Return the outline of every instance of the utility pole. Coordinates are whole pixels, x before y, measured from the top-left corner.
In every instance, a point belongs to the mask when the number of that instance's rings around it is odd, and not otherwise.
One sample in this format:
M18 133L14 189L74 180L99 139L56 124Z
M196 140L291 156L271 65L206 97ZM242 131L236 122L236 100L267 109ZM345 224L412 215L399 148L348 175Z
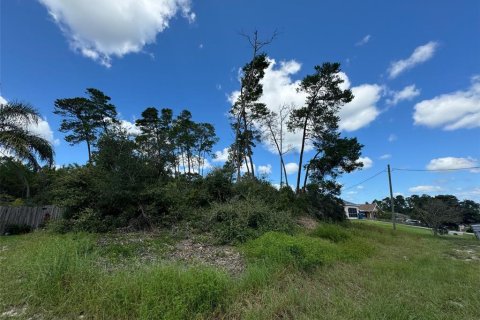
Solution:
M394 202L392 189L391 172L390 166L389 163L387 167L388 169L389 186L390 194L391 206L392 218L393 226L393 230L396 230L396 221L394 207Z

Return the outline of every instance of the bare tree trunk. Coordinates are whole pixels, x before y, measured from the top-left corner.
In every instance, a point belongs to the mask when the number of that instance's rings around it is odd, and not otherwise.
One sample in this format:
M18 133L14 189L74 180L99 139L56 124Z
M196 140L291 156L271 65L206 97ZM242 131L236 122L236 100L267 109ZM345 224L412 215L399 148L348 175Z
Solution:
M283 149L282 143L283 145L283 139L281 135L280 138L280 146L278 141L276 138L275 134L271 125L267 123L267 127L268 127L275 145L277 149L277 151L279 155L281 168L280 167L281 177L280 186L282 186L283 177L283 173L285 174L285 178L287 187L289 186L288 184L288 180L287 176L286 169L283 157ZM282 135L282 130L281 133Z
M308 179L309 172L310 168L310 163L309 163L306 168L304 180L303 189L305 189ZM310 161L311 161L315 160L320 153L320 151L318 151L315 155Z
M298 173L297 178L296 193L299 194L300 188L300 183L302 167L303 156L305 144L306 136L306 132L309 115L307 114L304 125L303 129L302 142L300 154L299 163Z
M88 140L86 140L88 153L88 162L90 163L92 162L91 155L91 148L90 141Z
M255 177L255 173L253 161L252 157L251 152L249 152L248 157L250 162L251 168L251 173L253 177Z

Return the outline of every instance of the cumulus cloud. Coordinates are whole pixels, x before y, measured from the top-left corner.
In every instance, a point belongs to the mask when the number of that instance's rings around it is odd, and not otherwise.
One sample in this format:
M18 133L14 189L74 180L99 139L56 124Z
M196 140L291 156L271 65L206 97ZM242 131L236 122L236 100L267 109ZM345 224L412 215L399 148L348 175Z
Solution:
M368 169L372 167L373 165L373 160L372 160L368 157L360 157L357 161L357 163L363 163L363 167L360 169Z
M192 23L195 19L195 14L191 10L190 0L91 0L74 1L54 0L39 0L47 9L53 19L67 38L72 49L91 59L95 60L108 67L111 65L112 56L121 57L129 53L140 52L145 45L155 42L156 35L169 27L170 20L179 12Z
M297 163L296 163L290 162L292 163L286 163L285 166L286 173L289 175L298 173L298 168L299 168Z
M390 159L392 157L391 154L385 154L383 155L382 155L378 158L382 160Z
M32 133L47 140L48 141L53 145L59 145L60 143L59 139L55 138L52 130L46 118L42 119L38 119L40 120L36 123L32 123L28 125L28 130Z
M267 175L272 173L272 168L271 164L266 164L268 165L263 166L265 165L260 165L258 168L259 173L263 175Z
M362 39L356 43L356 46L362 46L366 44L370 41L371 37L371 35L369 34L365 36Z
M301 80L293 80L293 78L301 69L301 64L294 60L284 61L277 63L274 59L270 59L270 66L265 70L265 75L261 82L263 86L263 94L260 101L266 104L269 109L277 113L283 105L287 105L299 108L303 106L305 102L306 96L303 92L297 92ZM373 84L363 84L352 88L347 75L343 71L340 75L344 81L341 88L345 89L350 88L355 96L354 100L342 107L339 113L341 120L340 119L339 129L347 131L354 131L366 126L374 120L379 114L376 104L381 98L382 89L379 85ZM287 131L284 141L284 146L291 147L297 151L301 149L301 132L298 131L293 133ZM239 91L234 91L228 97L229 102L233 104L239 96ZM311 145L307 144L304 150L308 151L312 149ZM270 151L276 153L276 149L272 146L268 146Z
M383 90L381 86L374 84L365 84L351 88L354 98L351 102L343 106L339 112L340 118L339 129L347 131L355 131L368 125L375 120L380 113L376 105L379 100L380 100L382 91Z
M390 134L388 138L389 143L390 142L393 142L397 140L398 139L396 135L394 134Z
M431 128L440 127L446 130L454 130L462 128L473 128L480 127L480 76L473 77L471 86L466 90L441 95L429 100L422 101L416 104L414 108L414 123L418 125L424 125Z
M411 100L420 94L420 90L415 87L415 85L409 85L399 91L394 91L391 93L392 97L386 100L388 104L393 105L395 105L402 101L407 100Z
M225 162L228 160L229 152L229 148L224 148L224 149L220 151L216 151L214 155L215 155L213 161L216 162Z
M440 158L433 159L427 164L426 168L429 170L444 170L459 169L476 167L480 166L479 160L469 157L465 158L457 157L444 157ZM477 169L472 169L471 172L477 173L480 171Z
M140 134L141 132L141 130L133 123L126 120L120 120L120 125L129 135L136 136Z
M438 43L430 40L427 44L417 47L413 52L409 58L392 62L390 67L388 70L390 78L394 78L405 71L414 67L419 64L423 63L432 58L435 52L438 47Z
M413 187L412 187L408 189L411 193L430 193L437 192L442 190L442 188L438 186L426 185L421 185Z

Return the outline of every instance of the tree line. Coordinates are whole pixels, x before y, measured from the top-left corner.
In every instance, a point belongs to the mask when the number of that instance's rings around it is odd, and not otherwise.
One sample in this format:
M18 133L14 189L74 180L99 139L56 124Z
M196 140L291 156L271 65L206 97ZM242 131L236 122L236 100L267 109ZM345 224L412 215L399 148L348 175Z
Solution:
M16 199L33 204L54 203L68 208L67 221L80 228L140 226L173 223L189 217L192 211L202 215L201 222L215 207L217 220L208 222L213 225L225 219L223 211L233 207L249 211L235 222L257 227L262 223L249 221L246 216L263 221L275 221L267 218L283 211L284 217L299 214L308 214L322 219L341 220L345 218L339 196L341 187L337 177L362 167L362 163L358 162L363 146L357 139L342 136L339 127L339 109L354 98L351 90L342 88L341 68L339 63L326 62L313 67L313 72L302 79L297 90L306 96L302 106L277 105L278 112L261 102L265 72L271 63L264 49L273 39L261 40L256 32L251 36L246 36L252 48L251 57L241 70L239 93L229 110L229 121L234 138L230 145L228 159L222 167L214 168L208 166L215 144L219 141L213 124L194 121L191 111L184 110L175 115L171 108L158 109L154 107L145 108L135 123L138 132L133 135L124 128L111 98L99 89L87 88L84 96L56 99L53 104L55 114L61 117L60 131L65 134L64 140L72 145L85 144L89 158L85 165L72 164L59 169L53 166L54 149L46 140L33 135L25 128L40 119L38 112L26 104L11 102L0 106L0 149L9 151L0 158L0 202L11 203ZM259 143L270 144L275 148L280 165L281 187L279 191L259 176L255 169L254 152ZM288 182L284 156L293 149L285 143L286 132L300 132L298 171L294 183ZM261 214L250 211L251 203L259 203ZM307 147L314 152L307 153Z
M399 195L393 198L394 211L409 216L414 219L419 219L435 229L443 225L448 226L455 226L459 224L463 224L468 225L476 223L480 223L480 204L468 199L464 200L460 200L453 195L438 195L433 197L425 194L420 196L414 195L407 197ZM374 200L374 202L382 212L381 216L391 219L391 201L388 197L381 200Z

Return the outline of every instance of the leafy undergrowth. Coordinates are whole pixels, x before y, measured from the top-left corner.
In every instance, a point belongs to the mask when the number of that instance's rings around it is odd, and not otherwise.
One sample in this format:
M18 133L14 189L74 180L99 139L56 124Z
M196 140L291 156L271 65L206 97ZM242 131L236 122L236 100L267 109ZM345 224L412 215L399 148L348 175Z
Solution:
M480 265L478 261L452 258L451 252L461 247L477 245L473 240L446 238L435 238L429 235L399 231L395 233L383 227L359 223L345 226L321 224L314 230L292 235L276 232L269 232L238 247L243 253L247 262L246 270L240 275L230 275L216 268L197 265L174 264L164 259L175 240L161 235L149 236L141 241L136 236L112 237L106 240L90 234L56 235L40 232L27 235L0 238L0 317L27 318L34 316L44 319L60 318L113 319L189 319L193 318L260 319L447 319L459 317L470 319L480 318L480 297L477 292L480 281ZM142 260L144 255L157 257L153 259ZM105 260L109 261L109 267L98 263Z

